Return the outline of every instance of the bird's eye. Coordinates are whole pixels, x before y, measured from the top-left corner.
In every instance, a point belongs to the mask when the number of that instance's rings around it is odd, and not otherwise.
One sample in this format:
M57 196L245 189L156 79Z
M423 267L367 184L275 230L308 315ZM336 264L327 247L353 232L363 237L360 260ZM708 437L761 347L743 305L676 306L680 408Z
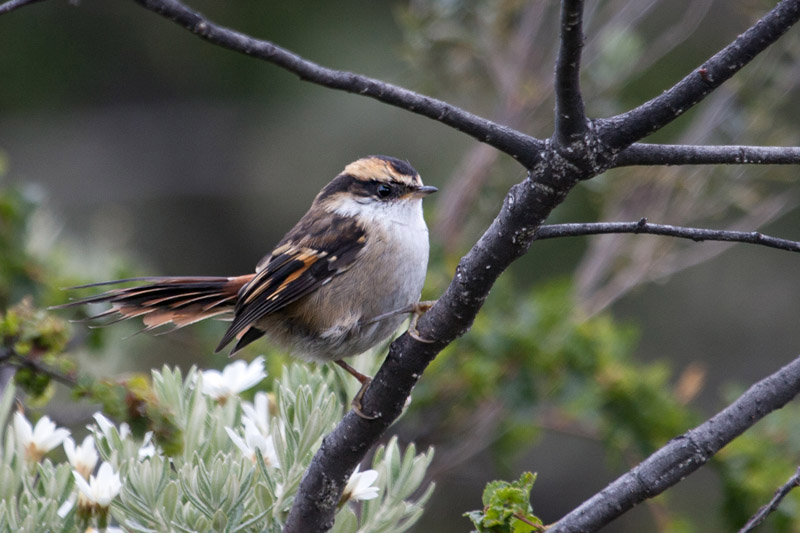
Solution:
M390 196L391 192L391 188L389 185L385 184L379 184L376 189L379 196L383 198L386 198Z

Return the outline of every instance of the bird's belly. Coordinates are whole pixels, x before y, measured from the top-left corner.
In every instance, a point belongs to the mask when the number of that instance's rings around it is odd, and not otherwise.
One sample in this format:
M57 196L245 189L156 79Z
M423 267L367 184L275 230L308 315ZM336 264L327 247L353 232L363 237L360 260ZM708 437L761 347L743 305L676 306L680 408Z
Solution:
M294 303L282 313L265 317L258 325L271 339L297 357L312 361L332 361L363 353L388 338L408 318L408 313L399 313L374 322L370 320L382 315L404 309L419 301L427 267L427 232L422 236L424 247L404 248L404 253L377 253L368 248L357 264L311 294Z
M303 315L278 317L271 315L259 322L259 328L264 330L269 338L276 344L285 349L292 355L308 361L325 362L337 360L365 352L388 338L401 324L407 318L407 314L400 313L372 323L360 314L355 313L341 316L320 328L311 325Z

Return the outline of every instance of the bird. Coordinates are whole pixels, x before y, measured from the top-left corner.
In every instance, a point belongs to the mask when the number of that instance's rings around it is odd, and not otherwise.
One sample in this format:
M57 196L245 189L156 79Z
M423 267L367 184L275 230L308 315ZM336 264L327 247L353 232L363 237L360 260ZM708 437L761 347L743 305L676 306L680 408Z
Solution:
M258 262L253 273L229 277L196 276L131 278L72 287L79 290L133 282L135 286L115 288L56 307L60 308L107 302L110 308L86 320L111 319L105 325L141 316L146 331L171 325L169 332L212 317L231 321L215 352L233 343L230 356L265 335L278 348L309 362L334 362L360 381L361 389L353 402L354 411L364 418L376 418L361 411L360 400L371 380L342 360L366 351L389 338L413 312L409 333L422 342L431 342L416 333L416 319L430 307L432 302L420 302L429 256L429 236L422 209L423 198L437 191L436 187L424 185L418 172L407 162L390 156L374 155L351 162L316 195L309 209L268 254Z

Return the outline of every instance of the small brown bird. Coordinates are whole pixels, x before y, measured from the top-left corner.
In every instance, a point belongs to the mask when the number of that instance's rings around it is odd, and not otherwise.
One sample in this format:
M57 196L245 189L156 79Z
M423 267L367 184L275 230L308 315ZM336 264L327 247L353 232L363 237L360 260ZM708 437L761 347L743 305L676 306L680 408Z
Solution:
M353 403L357 413L368 418L360 412L360 398L370 380L341 359L362 353L388 338L412 311L416 317L431 305L419 301L426 274L429 249L428 232L422 213L422 198L437 191L436 187L424 186L418 173L406 162L388 156L370 156L351 163L318 193L307 213L256 266L255 273L232 277L153 277L104 282L75 288L141 282L139 286L115 289L59 307L109 301L111 309L90 318L116 317L109 323L142 316L146 331L172 324L174 330L211 317L233 320L216 349L217 353L235 340L231 355L264 335L292 354L309 361L336 362L360 381L363 387ZM411 334L416 336L412 321Z

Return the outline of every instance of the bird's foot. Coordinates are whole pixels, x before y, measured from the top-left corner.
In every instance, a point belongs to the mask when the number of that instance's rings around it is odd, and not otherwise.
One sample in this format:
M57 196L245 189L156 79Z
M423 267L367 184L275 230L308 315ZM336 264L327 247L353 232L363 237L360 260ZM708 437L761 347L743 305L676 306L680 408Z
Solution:
M422 337L417 329L417 323L420 317L426 313L436 302L436 300L431 301L421 301L413 305L410 311L412 314L412 318L408 330L408 335L419 342L429 344L436 341Z
M338 360L334 362L358 380L361 384L361 387L356 395L351 402L351 406L354 412L360 417L366 420L374 420L381 417L381 412L371 415L367 415L362 409L361 400L366 390L369 386L372 380L369 376L361 373L345 362L341 360Z

